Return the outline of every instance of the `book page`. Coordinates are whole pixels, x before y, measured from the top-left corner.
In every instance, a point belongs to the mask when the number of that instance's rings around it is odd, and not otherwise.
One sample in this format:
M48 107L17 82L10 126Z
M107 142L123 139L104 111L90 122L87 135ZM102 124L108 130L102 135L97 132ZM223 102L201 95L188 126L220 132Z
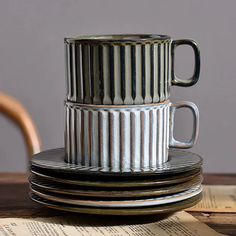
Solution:
M236 213L236 185L204 185L203 188L203 199L195 206L188 209L187 211L191 211L210 212L220 212L224 213L225 212L232 213Z
M98 224L93 221L89 223L83 224L80 223L84 217L80 215L68 217L34 218L36 219L9 218L0 219L0 236L34 236L76 236L74 235L91 236L93 235L98 236L158 236L156 235L165 236L215 236L219 236L220 234L199 221L188 213L182 211L177 213L166 219L157 222L136 224L119 224L119 222L116 224ZM100 217L97 216L98 222ZM130 218L136 217L134 216Z

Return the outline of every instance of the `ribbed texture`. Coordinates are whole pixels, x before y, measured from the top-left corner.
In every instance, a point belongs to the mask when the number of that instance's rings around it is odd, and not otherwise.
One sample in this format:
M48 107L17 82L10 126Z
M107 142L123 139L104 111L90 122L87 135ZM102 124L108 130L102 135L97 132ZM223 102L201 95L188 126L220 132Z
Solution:
M169 99L169 92L171 76L170 67L171 62L170 51L171 40L161 40L154 43L122 45L104 44L87 44L71 43L65 42L66 64L67 99L74 102L90 104L115 104L119 105L124 104L142 104L163 101Z
M156 168L160 164L166 162L168 159L169 133L169 105L166 103L156 106L147 106L123 108L93 108L71 105L67 102L66 109L66 126L65 139L67 155L67 162L80 165L87 167L100 167L114 171L119 171L142 170Z

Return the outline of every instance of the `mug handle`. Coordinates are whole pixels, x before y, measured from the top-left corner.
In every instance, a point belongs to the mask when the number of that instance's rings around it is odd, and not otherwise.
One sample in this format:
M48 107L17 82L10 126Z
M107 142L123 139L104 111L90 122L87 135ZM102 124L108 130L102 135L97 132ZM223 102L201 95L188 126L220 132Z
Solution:
M199 78L200 72L200 52L196 42L192 40L186 39L182 39L178 40L173 40L172 44L171 45L171 56L172 60L171 67L171 72L172 82L171 80L172 85L180 86L183 87L187 87L192 86L197 83ZM195 61L194 68L194 72L191 78L187 79L180 79L175 75L174 71L174 67L175 51L176 47L180 45L188 45L192 47L194 54Z
M170 124L169 147L174 148L181 148L185 149L190 148L195 144L198 136L199 130L199 111L197 107L194 103L185 101L178 103L172 103L170 107ZM193 115L193 129L192 136L190 140L185 142L181 142L174 139L174 123L175 111L181 108L189 108L191 111Z

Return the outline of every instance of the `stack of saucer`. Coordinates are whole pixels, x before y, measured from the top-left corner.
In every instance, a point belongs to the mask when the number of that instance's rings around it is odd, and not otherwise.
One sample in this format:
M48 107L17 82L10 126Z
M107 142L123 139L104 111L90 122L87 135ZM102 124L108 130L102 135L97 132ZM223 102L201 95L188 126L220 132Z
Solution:
M181 150L192 147L197 139L199 124L199 118L197 106L190 102L170 103L169 98L170 85L190 86L196 83L199 77L200 63L199 52L195 42L191 40L172 40L169 36L157 35L114 35L112 36L91 36L65 40L66 50L67 90L67 98L65 104L66 116L65 139L65 148L45 151L35 155L32 160L30 181L32 200L49 207L62 210L82 213L112 215L135 215L165 213L177 211L195 205L201 198L201 188L202 177L201 173L202 159L199 155ZM186 44L192 46L195 56L195 70L193 76L188 80L181 80L174 75L174 53L176 46ZM174 139L174 119L175 111L183 107L189 108L193 115L193 132L191 140L185 142L181 142Z

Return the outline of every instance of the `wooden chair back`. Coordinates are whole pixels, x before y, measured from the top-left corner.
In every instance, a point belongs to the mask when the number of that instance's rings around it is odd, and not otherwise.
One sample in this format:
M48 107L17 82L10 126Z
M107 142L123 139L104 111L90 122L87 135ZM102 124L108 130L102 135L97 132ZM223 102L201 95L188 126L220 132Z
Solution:
M32 155L37 153L40 152L41 148L41 144L39 136L36 127L29 114L24 107L19 101L12 97L8 95L1 92L0 93L0 114L4 115L14 122L19 128L20 129L25 141L28 151L28 155L31 160Z

